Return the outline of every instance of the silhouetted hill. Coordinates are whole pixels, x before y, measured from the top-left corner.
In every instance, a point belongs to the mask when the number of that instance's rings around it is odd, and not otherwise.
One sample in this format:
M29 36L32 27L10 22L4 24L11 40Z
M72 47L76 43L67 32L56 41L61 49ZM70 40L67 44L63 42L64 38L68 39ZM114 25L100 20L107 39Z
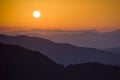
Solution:
M82 64L70 65L65 68L61 65L57 64L53 61L51 60L47 57L38 52L29 50L18 46L6 44L0 43L0 75L3 75L0 78L0 80L120 80L120 67L113 66L100 64L94 63L88 63Z
M18 46L9 45L5 44L1 44L0 42L0 73L2 70L2 79L0 77L0 80L49 80L55 79L56 80L56 76L58 79L58 76L57 76L60 71L63 67L62 66L57 64L53 61L51 60L47 57L38 52L29 50L26 49Z
M119 54L120 56L120 47L116 47L118 48L113 48L106 50L108 51Z
M118 67L106 65L94 63L87 63L83 64L79 64L73 65L68 66L65 70L65 74L67 75L63 76L64 78L64 80L119 80L120 78L120 68Z
M50 58L58 63L67 65L70 64L76 64L86 62L96 62L106 64L111 64L120 65L120 55L115 54L105 51L92 48L87 48L74 46L66 43L57 43L50 41L49 40L37 37L20 36L12 36L0 35L0 42L12 44L17 45L19 45L28 49L37 51L41 52L47 56L50 57Z

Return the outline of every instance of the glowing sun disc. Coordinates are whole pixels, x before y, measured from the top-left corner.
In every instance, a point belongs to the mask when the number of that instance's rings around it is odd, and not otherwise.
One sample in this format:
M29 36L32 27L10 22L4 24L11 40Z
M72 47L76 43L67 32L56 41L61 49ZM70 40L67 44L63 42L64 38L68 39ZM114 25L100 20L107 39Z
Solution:
M34 11L33 14L34 19L35 18L39 18L41 15L40 11Z

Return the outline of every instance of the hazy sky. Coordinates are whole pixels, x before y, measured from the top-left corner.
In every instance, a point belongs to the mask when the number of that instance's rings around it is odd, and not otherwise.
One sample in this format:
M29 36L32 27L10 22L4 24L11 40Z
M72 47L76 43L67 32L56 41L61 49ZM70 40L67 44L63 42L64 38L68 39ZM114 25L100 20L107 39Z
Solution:
M94 29L103 31L107 31L116 29L120 29L120 0L0 0L0 31L16 29L30 29L34 28L43 29L51 29L70 30L77 30L90 29ZM35 19L32 15L32 14L34 10L38 10L41 12L41 16L39 19Z

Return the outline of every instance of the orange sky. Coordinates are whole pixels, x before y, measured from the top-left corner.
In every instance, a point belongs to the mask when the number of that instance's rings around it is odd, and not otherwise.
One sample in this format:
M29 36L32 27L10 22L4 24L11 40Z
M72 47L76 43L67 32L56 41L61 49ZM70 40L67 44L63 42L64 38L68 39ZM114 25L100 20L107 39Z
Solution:
M40 29L50 29L54 30L58 29L63 30L77 30L90 29L94 29L102 31L107 31L116 29L120 29L120 1L118 0L0 0L0 31L9 30L7 31L14 29L12 30L31 29L35 28ZM39 19L35 19L32 15L32 14L34 10L38 10L41 12L41 16Z

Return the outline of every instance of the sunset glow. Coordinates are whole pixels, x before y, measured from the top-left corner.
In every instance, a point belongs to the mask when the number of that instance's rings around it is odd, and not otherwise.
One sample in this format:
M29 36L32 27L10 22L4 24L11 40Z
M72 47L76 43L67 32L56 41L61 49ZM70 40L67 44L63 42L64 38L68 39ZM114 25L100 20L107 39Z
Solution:
M59 30L77 30L90 29L94 29L102 31L107 31L111 30L120 29L120 8L119 10L120 5L120 1L118 0L81 0L83 1L79 0L1 0L0 3L0 31L8 30L12 29L12 28L17 30L28 29L41 29L54 30L58 29ZM34 10L40 10L41 13L42 11L42 15L39 19L35 20L41 15L38 14L36 18L31 15L32 14Z

